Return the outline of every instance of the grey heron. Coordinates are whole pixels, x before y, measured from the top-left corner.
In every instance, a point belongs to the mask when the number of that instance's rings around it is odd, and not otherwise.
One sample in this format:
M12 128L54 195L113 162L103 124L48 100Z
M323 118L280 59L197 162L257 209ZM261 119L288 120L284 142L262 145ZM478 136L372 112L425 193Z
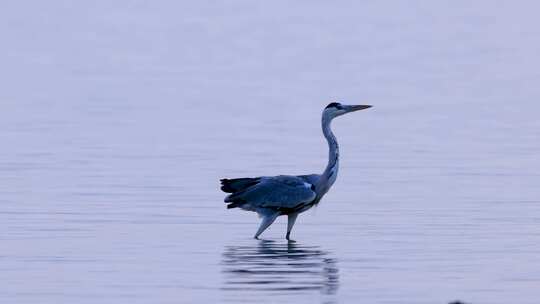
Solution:
M265 176L250 178L221 179L221 190L230 194L226 196L225 201L228 209L237 207L247 211L254 211L262 217L262 221L254 237L256 239L273 223L278 216L287 215L288 219L286 239L290 241L290 233L299 214L309 209L318 203L334 183L337 176L339 164L339 148L337 140L331 129L331 121L337 117L352 112L369 108L371 105L344 105L334 102L326 106L322 114L322 131L328 143L329 149L329 158L327 166L322 174L316 174L292 176L288 175L270 176Z

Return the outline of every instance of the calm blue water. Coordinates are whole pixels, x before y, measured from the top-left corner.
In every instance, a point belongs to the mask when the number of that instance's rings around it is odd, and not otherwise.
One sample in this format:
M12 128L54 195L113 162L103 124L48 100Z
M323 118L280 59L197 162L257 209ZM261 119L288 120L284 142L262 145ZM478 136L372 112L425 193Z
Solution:
M537 303L540 296L540 188L540 119L540 60L540 26L535 2L386 3L228 2L184 2L94 1L90 4L55 1L27 3L11 1L1 3L0 100L0 303L17 303L445 303L459 299L468 303ZM263 234L264 242L251 239L260 221L254 214L225 208L218 178L286 174L320 173L326 164L327 146L320 132L320 112L327 103L338 100L344 103L374 104L374 108L338 118L333 125L341 147L341 169L337 182L318 207L301 215L292 234L298 243L285 243L286 218L281 218Z

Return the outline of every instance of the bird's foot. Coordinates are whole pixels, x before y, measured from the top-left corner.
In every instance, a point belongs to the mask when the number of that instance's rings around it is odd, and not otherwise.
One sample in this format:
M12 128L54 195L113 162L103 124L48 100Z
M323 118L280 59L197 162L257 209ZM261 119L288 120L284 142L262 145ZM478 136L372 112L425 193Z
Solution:
M260 240L258 236L254 236L254 239L259 240Z
M294 240L290 239L290 233L287 233L286 236L286 240L289 242L297 242Z

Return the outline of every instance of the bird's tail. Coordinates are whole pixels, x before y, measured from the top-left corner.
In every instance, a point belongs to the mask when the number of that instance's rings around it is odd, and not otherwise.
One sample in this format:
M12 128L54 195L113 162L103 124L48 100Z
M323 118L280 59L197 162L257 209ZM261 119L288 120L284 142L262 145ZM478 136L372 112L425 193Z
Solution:
M227 193L234 193L245 190L246 189L258 183L260 179L261 178L238 178L234 179L222 179L220 180L221 184L221 190Z
M227 193L232 193L225 198L225 202L228 203L227 208L228 209L239 207L244 203L241 199L237 199L239 195L240 195L250 187L257 184L260 180L260 178L238 178L234 179L221 179L221 190Z
M240 204L236 202L232 202L234 203L231 203L227 205L227 209L235 208L240 206Z

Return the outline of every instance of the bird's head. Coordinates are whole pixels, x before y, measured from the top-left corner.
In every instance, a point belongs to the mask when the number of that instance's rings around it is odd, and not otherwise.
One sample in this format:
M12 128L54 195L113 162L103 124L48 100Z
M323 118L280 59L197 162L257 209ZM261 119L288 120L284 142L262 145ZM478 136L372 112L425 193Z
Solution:
M335 102L331 102L333 103L328 104L324 110L322 115L326 115L332 118L343 115L347 113L353 112L355 111L367 109L373 106L369 105L344 105L340 103Z

